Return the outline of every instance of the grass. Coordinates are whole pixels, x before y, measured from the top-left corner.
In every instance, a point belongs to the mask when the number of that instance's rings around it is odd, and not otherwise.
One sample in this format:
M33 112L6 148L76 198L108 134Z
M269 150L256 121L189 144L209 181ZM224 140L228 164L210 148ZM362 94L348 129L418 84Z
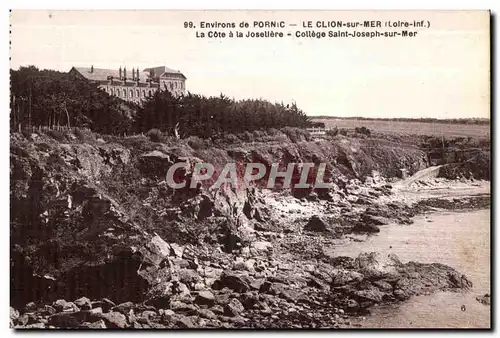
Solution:
M490 137L490 124L471 124L449 123L424 122L416 121L399 121L377 120L336 119L311 118L315 122L324 122L328 129L333 127L352 129L364 126L373 131L384 133L416 135L442 136L449 137Z

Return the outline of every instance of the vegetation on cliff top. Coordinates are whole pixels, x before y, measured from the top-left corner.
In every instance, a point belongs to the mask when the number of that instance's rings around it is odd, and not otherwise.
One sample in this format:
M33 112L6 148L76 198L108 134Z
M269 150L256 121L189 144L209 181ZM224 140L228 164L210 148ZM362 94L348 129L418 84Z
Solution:
M251 132L271 128L296 127L305 127L309 125L309 117L294 104L273 103L260 99L236 101L225 96L209 97L190 93L176 99L167 90L157 92L139 106L109 95L92 83L65 78L65 73L51 70L40 70L32 65L11 71L11 116L10 121L11 131L33 126L42 126L55 127L59 126L84 127L99 133L120 135L146 132L153 128L173 136L177 130L180 137L196 136L204 138L231 133Z

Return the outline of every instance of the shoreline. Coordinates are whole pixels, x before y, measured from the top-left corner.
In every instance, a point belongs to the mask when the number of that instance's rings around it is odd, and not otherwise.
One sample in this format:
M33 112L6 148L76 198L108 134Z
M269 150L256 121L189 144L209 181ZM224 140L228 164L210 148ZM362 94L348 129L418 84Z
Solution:
M475 192L489 192L489 181L454 180L432 177L439 173L433 168L419 173L426 164L425 152L415 147L382 139L338 136L318 141L299 140L282 144L243 144L204 148L184 140L169 144L152 142L145 137L79 140L63 143L41 133L34 136L13 135L11 139L11 164L16 175L11 192L11 202L17 210L11 221L11 325L16 328L336 328L348 326L353 316L365 314L378 304L403 302L417 295L445 290L458 291L470 289L471 282L460 270L441 264L405 262L396 256L375 251L351 257L333 256L327 252L338 240L358 233L378 234L391 222L411 229L414 217L437 209L472 209L489 204L489 195L467 196ZM212 160L217 168L233 162L255 163L328 162L333 189L326 191L275 191L256 188L240 191L227 188L172 191L162 180L167 170L176 163L193 163ZM402 184L395 178L401 166L419 176ZM20 210L34 210L31 214Z
M215 304L219 303L218 298L240 299L250 297L247 301L234 301L237 314L231 315L231 305L220 306L220 312L212 310L206 314L207 308L196 301L202 292L189 292L185 289L176 297L179 307L174 309L175 315L171 314L168 321L177 316L181 316L172 322L179 324L182 319L200 313L212 318L205 318L203 322L207 327L214 320L223 327L275 327L324 327L348 328L357 326L353 324L362 316L370 316L372 306L398 306L417 295L444 290L456 291L471 288L468 280L452 269L445 266L438 268L425 264L401 263L397 257L387 257L375 253L362 256L355 259L337 255L331 256L323 252L324 244L329 242L328 235L310 233L302 234L302 241L306 246L300 256L295 258L293 252L287 254L282 251L293 234L267 237L264 231L264 238L250 246L252 252L240 252L232 263L222 256L222 261L213 257L210 261L220 261L215 265L223 268L219 280L214 282L222 285L212 287L212 295L215 299ZM454 209L436 209L427 205L425 198L405 209L403 204L388 220L397 222L403 217L404 223L411 223L403 226L411 227L417 218L442 212L463 212L482 209L484 202L490 196L478 195L465 195L443 204ZM433 276L435 284L429 286L421 284L420 280L413 280L410 289L396 293L399 289L394 284L395 292L383 289L389 287L385 281L400 275L408 276L406 271L419 271L423 274ZM55 310L48 318L46 324L53 327L64 327L63 321L74 316L74 312L68 312ZM165 310L160 310L150 303L146 302L141 304L128 304L130 310L146 306L160 315L152 316L160 322L148 321L150 327L162 327L160 323L165 321ZM319 248L309 245L317 238L320 252L316 259L307 259L307 253ZM92 312L91 318L102 320L108 328L112 321L106 318L107 313L101 314ZM307 296L291 286L305 282L308 286ZM261 256L262 261L254 260L251 267L246 256ZM37 327L39 321L21 326L18 319L15 327ZM330 278L340 279L339 286L328 286ZM128 327L135 324L126 318L121 325ZM353 286L352 281L359 283L368 283L370 287ZM306 317L296 316L308 308L311 310ZM115 313L123 304L118 304L108 313ZM473 207L468 209L459 208L464 202ZM389 301L382 301L381 293L388 297L393 299ZM391 222L381 227L402 226ZM344 241L349 232L340 235ZM323 307L327 304L337 304L333 307ZM379 236L376 232L367 236ZM257 310L251 309L258 303ZM91 304L103 301L93 300ZM128 317L128 310L122 314ZM366 266L360 270L359 264ZM381 207L375 203L371 206ZM381 262L385 268L380 269ZM300 280L309 275L305 281ZM186 281L180 279L181 285ZM31 317L30 312L23 311ZM444 284L437 280L445 280ZM195 294L199 294L195 298L191 298ZM51 305L45 303L44 308ZM296 260L295 265L290 259ZM169 306L172 310L172 300ZM253 304L249 309L247 304ZM385 287L379 288L379 284ZM332 263L335 268L331 268Z
M491 284L489 253L489 218L490 208L469 210L437 211L415 217L415 224L409 225L419 229L400 228L396 225L392 225L379 235L361 241L342 243L342 254L354 256L368 245L371 250L396 253L402 262L415 261L428 263L434 262L448 265L465 274L472 283L470 290L459 292L440 291L427 295L415 296L405 302L390 304L382 304L378 307L373 308L372 314L363 318L359 317L354 321L363 327L392 328L433 328L440 324L450 328L491 328L490 300ZM466 308L466 312L459 310L462 306ZM425 247L421 245L422 240L426 243ZM437 240L432 238L442 238Z

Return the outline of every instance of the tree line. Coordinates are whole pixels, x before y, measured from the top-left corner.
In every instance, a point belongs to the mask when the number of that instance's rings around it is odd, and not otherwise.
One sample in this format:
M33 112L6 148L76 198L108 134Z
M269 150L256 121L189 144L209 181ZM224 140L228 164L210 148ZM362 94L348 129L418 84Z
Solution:
M294 127L306 127L310 125L309 117L295 104L272 103L263 99L235 100L223 95L212 97L189 93L180 97L173 97L167 89L157 91L139 105L124 101L107 93L88 81L65 78L65 73L52 70L40 70L33 65L10 71L11 81L10 102L11 100L10 121L11 130L15 131L28 126L50 126L85 127L102 134L126 134L146 132L152 129L157 129L168 134L177 134L182 137L197 136L205 138L226 133L235 133L273 128Z

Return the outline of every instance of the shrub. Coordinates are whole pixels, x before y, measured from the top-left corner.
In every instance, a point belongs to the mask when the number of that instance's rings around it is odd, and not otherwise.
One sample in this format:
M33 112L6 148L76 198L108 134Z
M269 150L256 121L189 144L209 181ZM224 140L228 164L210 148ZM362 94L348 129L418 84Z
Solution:
M162 142L163 140L163 136L160 130L159 130L155 128L154 129L150 129L146 134L152 142Z
M231 144L236 144L241 142L241 140L235 135L231 133L224 135L224 141Z
M339 134L345 136L347 136L348 132L348 130L344 128L340 128L338 131Z
M308 140L310 138L309 134L306 130L298 128L292 127L285 127L280 130L293 142L296 143L302 141Z
M47 135L60 142L64 142L67 141L65 136L62 132L55 130L49 130L48 132L47 130Z
M254 132L253 130L253 135L254 139L262 139L263 137L267 136L265 131L259 130L255 130Z
M205 144L204 140L197 136L190 136L187 140L188 145L194 150L205 149L207 148Z
M75 132L75 136L77 137L80 142L84 143L95 140L95 138L92 132L83 130L79 128L76 128Z
M326 133L326 135L330 137L334 137L338 135L339 134L339 130L336 126L335 128L327 130Z
M267 134L270 136L275 136L279 134L281 132L278 129L274 128L268 128L267 130Z
M368 136L372 135L371 134L371 130L363 126L361 127L357 127L355 128L355 132L361 134Z

